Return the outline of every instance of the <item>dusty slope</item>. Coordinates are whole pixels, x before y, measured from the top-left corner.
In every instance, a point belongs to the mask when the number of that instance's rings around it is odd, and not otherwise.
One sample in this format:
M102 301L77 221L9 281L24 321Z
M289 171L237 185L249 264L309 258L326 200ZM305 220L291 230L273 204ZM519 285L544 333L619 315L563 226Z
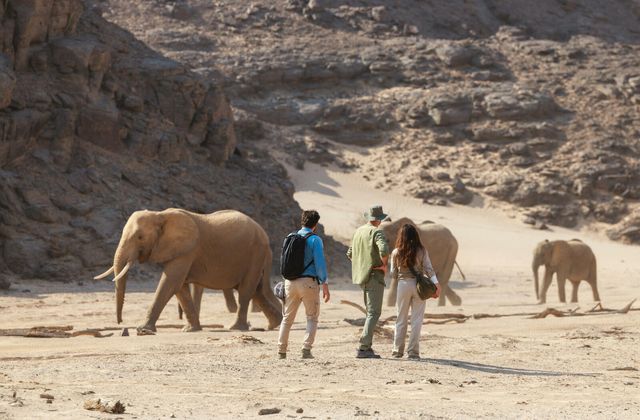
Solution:
M637 350L640 338L640 313L532 320L523 317L473 320L460 324L424 326L421 344L422 362L390 359L391 342L378 337L374 347L386 357L377 361L359 361L353 358L358 329L342 320L362 316L354 309L338 303L341 298L360 302L360 292L334 278L332 303L323 305L314 361L301 361L296 353L303 335L301 318L294 326L288 360L276 360L276 333L255 331L247 333L264 344L241 339L241 333L219 330L188 334L162 328L157 336L53 339L0 338L0 416L11 418L84 418L93 414L82 409L84 400L98 397L127 402L127 416L142 418L176 417L181 418L257 418L259 409L277 407L283 411L272 418L426 418L557 418L632 419L640 417L640 360ZM352 231L360 208L352 203L380 201L393 213L401 211L414 217L437 219L451 226L461 243L460 259L469 281L455 281L464 306L439 308L431 301L426 312L499 313L540 312L544 307L533 304L531 276L528 270L529 245L539 239L540 233L495 212L477 209L424 206L418 201L378 192L356 177L310 167L318 180L312 183L293 175L299 191L295 196L303 205L312 200L326 210L323 214L335 234ZM107 284L87 285L82 292L66 285L44 287L41 283L23 282L19 288L31 291L0 294L0 328L26 327L43 324L72 324L76 329L114 326L113 294ZM604 306L619 309L637 295L640 266L636 248L582 235L598 252ZM132 327L142 320L155 283L133 283L124 308L125 325ZM226 312L220 295L206 294L203 309L203 322L230 325L234 316ZM164 313L159 324L176 323L174 303ZM584 310L592 306L589 291L582 287L579 306ZM549 307L574 308L578 305L559 305L554 292L549 294ZM260 314L250 314L256 328L267 324ZM44 392L56 397L50 405L38 396ZM383 316L393 315L393 309L385 306ZM560 229L551 235L568 234Z
M290 153L299 167L305 159L320 162L337 161L348 167L354 165L340 157L344 143L365 145L371 153L356 171L377 173L382 188L397 190L435 204L468 203L475 197L491 197L521 208L522 219L542 227L543 222L566 226L606 223L613 238L631 241L640 239L636 206L640 197L639 180L640 91L639 50L640 4L636 1L545 1L541 2L486 0L471 2L456 1L362 2L346 0L261 2L155 1L148 2L111 0L99 4L106 18L130 29L149 45L205 74L223 77L233 105L247 123L244 137Z

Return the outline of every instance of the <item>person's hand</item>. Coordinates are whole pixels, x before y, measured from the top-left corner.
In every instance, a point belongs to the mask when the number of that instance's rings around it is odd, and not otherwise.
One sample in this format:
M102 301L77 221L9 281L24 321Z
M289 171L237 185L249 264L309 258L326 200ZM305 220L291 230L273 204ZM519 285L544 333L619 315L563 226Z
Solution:
M372 268L375 270L379 270L383 272L386 276L387 271L387 267L384 263L383 265L375 267Z
M441 286L438 282L438 284L436 284L436 291L434 295L433 296L434 299L439 298L441 290Z
M322 285L322 289L323 297L325 303L328 303L330 299L330 295L329 288L327 283L323 283Z

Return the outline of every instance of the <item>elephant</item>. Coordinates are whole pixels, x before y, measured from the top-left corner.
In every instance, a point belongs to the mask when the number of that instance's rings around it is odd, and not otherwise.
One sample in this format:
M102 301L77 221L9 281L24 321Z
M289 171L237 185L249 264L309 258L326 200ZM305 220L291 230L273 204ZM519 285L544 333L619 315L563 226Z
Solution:
M448 285L453 269L456 259L458 248L458 243L456 239L449 229L439 224L428 222L417 225L409 218L404 217L395 221L387 220L383 221L380 226L390 244L390 248L394 247L399 230L405 224L410 224L416 226L420 234L421 241L427 250L431 260L439 282L442 288L438 303L439 306L444 306L446 302L445 297L449 299L450 303L456 306L461 305L461 299ZM397 292L397 281L392 280L387 301L387 306L394 306L396 302ZM464 279L464 274L460 271L463 276Z
M136 262L142 263L149 262L161 264L163 271L151 306L148 311L145 322L138 330L155 332L157 319L171 297L175 294L186 315L188 325L182 331L200 331L199 315L189 289L189 284L207 288L224 290L237 289L239 306L236 320L231 329L247 330L249 326L247 320L248 305L252 298L257 301L268 320L269 330L277 327L282 320L279 304L270 286L272 255L267 234L261 226L247 215L234 210L224 210L209 214L199 214L180 209L171 208L163 211L137 211L132 214L125 225L110 269L95 278L105 278L113 272L115 284L117 322L121 324L128 269ZM199 303L199 297L194 300Z
M590 247L578 239L573 239L569 241L559 240L554 241L544 240L537 245L533 254L532 268L534 275L534 286L538 303L545 303L547 291L551 283L554 272L558 283L559 298L561 302L565 303L565 280L570 280L573 286L571 302L578 302L578 288L581 280L585 280L591 285L594 301L600 301L597 285L597 270L596 259ZM545 272L541 291L539 290L538 269L541 264L545 264Z

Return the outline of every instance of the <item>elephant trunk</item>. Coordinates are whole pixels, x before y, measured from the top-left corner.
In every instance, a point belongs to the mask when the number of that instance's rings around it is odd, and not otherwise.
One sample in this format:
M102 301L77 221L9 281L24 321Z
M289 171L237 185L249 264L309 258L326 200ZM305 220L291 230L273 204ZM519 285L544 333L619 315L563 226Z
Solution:
M119 325L122 321L122 311L125 297L126 285L128 273L122 273L123 270L128 270L130 265L130 260L120 245L117 250L114 259L114 275L116 276L115 285L116 298L117 316L117 321Z
M532 269L534 276L534 285L536 297L539 301L539 277L538 273L540 264L537 258L534 258L532 265Z

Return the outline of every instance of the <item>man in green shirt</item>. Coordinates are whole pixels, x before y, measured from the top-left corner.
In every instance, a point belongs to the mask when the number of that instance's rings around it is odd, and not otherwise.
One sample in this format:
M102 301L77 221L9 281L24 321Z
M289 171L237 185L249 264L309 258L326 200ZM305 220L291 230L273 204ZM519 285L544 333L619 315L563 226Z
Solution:
M378 228L380 224L387 216L383 211L382 206L373 206L364 215L369 222L358 228L354 234L351 245L347 252L347 257L352 261L352 280L354 284L360 285L364 293L364 301L367 312L365 323L360 340L360 344L356 358L381 358L372 350L372 343L374 330L381 313L385 283L384 279L387 268L387 262L389 251L388 243L382 230Z

